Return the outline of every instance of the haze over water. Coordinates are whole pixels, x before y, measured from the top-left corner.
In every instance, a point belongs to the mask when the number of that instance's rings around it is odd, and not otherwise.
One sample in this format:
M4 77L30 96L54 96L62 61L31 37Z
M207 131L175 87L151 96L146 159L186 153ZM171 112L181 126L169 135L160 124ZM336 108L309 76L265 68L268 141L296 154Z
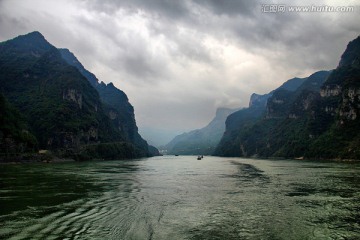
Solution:
M7 239L360 239L360 164L310 161L276 160L259 160L231 158L206 157L198 162L195 156L166 156L139 160L77 163L0 165L0 239Z

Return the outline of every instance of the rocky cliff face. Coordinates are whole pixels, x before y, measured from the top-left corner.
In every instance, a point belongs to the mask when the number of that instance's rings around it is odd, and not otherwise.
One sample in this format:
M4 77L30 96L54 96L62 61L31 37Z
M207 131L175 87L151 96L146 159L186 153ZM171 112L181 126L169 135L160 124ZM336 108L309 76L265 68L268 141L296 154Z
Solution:
M340 123L344 125L344 121L351 120L353 121L357 119L359 115L360 103L360 88L350 87L346 89L342 95L342 99L340 104L339 111Z
M360 39L360 36L348 43L346 50L342 55L338 65L338 68L349 66L350 66L353 68L359 68L360 66L360 55L359 57L360 47L359 43Z
M342 125L347 122L352 122L358 119L360 106L360 85L359 81L360 71L359 63L360 55L360 36L358 38L349 43L346 50L341 57L338 67L324 84L321 89L320 94L322 98L322 102L324 106L323 110L327 113L330 113L334 116L338 116L335 120L336 124Z
M303 116L310 119L315 117L314 103L320 98L319 91L322 84L326 79L330 72L326 71L321 71L311 75L307 78L297 78L291 79L275 90L271 91L267 96L266 103L257 106L257 112L254 104L250 104L250 107L233 114L228 117L226 131L216 150L216 155L227 156L261 156L278 155L277 150L285 146L284 139L292 137L294 133L286 133L291 129L295 132L299 131L303 125ZM301 136L307 135L307 139L312 134L307 131L302 131Z
M177 136L165 146L165 148L169 154L195 155L208 155L212 154L216 146L219 142L225 130L225 119L232 113L237 110L225 108L220 108L216 110L216 114L214 118L208 125L201 129L194 130Z
M266 118L270 119L271 118L280 118L284 117L287 113L288 108L291 101L291 98L292 92L289 91L284 89L279 89L273 93L272 97L268 99L266 107Z
M11 160L16 160L20 155L22 153L30 151L37 147L37 142L35 137L29 132L29 128L25 121L24 116L19 112L6 100L4 96L0 92L0 162Z
M321 71L311 75L295 90L280 88L274 91L268 99L264 116L257 119L255 123L248 121L244 123L243 119L250 115L243 110L242 116L235 121L230 119L235 113L228 118L227 122L231 122L217 148L216 154L223 156L250 156L273 157L343 158L360 158L360 136L359 132L360 96L360 70L359 66L360 52L360 36L348 45L337 68L332 71Z
M300 80L297 88L284 88L283 86L274 91L272 95L269 99L267 103L266 112L266 118L287 118L285 117L294 118L298 118L300 114L306 112L314 102L318 99L319 91L321 87L331 72L329 71L320 71L311 75L307 78L297 78L291 79L292 83L296 79Z
M320 91L321 98L322 97L328 97L337 96L341 94L341 86L339 85L327 85L323 87Z
M249 128L262 118L273 119L284 117L286 113L282 111L288 104L288 94L300 87L306 79L300 78L294 78L287 81L278 88L267 94L261 95L253 93L251 97L248 108L242 109L230 115L226 120L226 130L214 152L215 155L224 156L247 156L248 152L245 144L239 142L239 135L247 132Z
M75 89L67 89L63 91L63 100L73 101L74 102L78 105L79 109L82 109L82 96L81 92L79 92Z
M100 98L99 93L92 85L97 84L85 78L81 71L65 61L60 51L46 41L44 37L37 31L5 42L0 43L0 77L1 91L12 104L24 114L25 120L29 125L30 131L36 136L39 149L51 149L62 154L70 154L75 157L83 147L89 144L96 144L114 142L126 142L130 144L120 144L116 145L117 152L123 157L130 156L135 157L148 156L148 147L145 141L143 146L130 146L138 144L130 138L128 133L122 132L109 116L109 106ZM134 122L133 110L131 106L125 112L123 108L116 108L116 116L128 116ZM121 150L122 147L132 151L130 155ZM130 130L137 132L136 127ZM102 145L106 147L112 147L109 145ZM127 126L134 126L129 123Z
M338 66L332 73L324 84L321 89L321 99L318 104L319 108L317 119L326 118L328 127L323 133L316 138L310 148L309 155L321 158L351 158L360 159L360 136L359 131L360 122L359 118L360 110L359 98L360 80L360 69L359 65L360 53L360 36L349 43L345 51L342 56Z
M149 155L148 146L147 142L143 139L138 132L138 128L136 123L133 106L129 102L128 98L124 92L114 86L113 83L106 84L103 82L99 82L95 75L88 71L84 67L73 54L67 49L59 49L62 57L67 63L77 68L82 75L86 78L97 91L103 104L103 108L109 118L117 129L124 137L128 141L134 144L146 154ZM151 152L154 152L153 147Z
M25 116L33 132L38 139L40 148L76 147L80 141L73 140L82 132L86 132L91 128L98 128L98 120L101 116L92 111L95 105L100 104L97 93L77 71L63 61L57 49L47 42L43 36L37 32L18 37L0 44L1 49L0 54L1 82L4 94L14 106L18 108Z
M261 95L254 93L253 93L250 98L249 104L249 108L256 107L256 106L261 107L265 107L267 103L268 98L271 97L272 93Z

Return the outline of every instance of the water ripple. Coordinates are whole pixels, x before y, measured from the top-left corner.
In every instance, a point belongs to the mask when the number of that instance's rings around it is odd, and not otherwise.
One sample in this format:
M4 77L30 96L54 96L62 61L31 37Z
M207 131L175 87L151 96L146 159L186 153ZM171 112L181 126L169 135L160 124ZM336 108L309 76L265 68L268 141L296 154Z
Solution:
M206 157L200 162L193 157L162 157L133 161L51 164L41 169L37 166L1 166L0 205L9 207L0 211L0 238L9 239L360 239L360 185L360 166L356 164L292 161L273 161L242 159L227 159Z

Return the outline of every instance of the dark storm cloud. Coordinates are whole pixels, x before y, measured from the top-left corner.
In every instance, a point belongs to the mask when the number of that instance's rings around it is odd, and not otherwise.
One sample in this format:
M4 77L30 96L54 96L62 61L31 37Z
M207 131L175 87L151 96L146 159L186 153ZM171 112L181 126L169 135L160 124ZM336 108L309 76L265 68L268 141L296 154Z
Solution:
M5 12L7 8L4 4L5 1L0 1L0 24L1 28L0 33L0 37L4 40L15 37L18 30L18 29L25 30L27 26L27 22L25 18L14 15L1 14L3 10Z
M254 14L254 12L258 10L259 9L257 9L259 5L257 1L241 0L195 0L194 2L203 7L205 7L215 14L220 15L226 15L230 16L239 15L250 16Z
M159 73L159 66L156 67L152 65L151 61L152 60L147 58L142 55L136 55L132 56L128 56L125 60L124 58L124 65L123 63L124 69L125 69L140 79L151 79Z
M130 0L132 1L124 0L115 1L111 0L83 0L89 8L94 11L102 11L111 14L115 12L120 9L125 9L130 12L134 12L143 11L148 12L152 14L173 19L179 19L187 17L189 13L189 11L186 0L182 1L164 0Z
M309 68L316 69L331 68L335 67L334 63L339 57L340 52L345 49L338 48L350 39L357 36L360 31L360 25L358 25L360 18L359 12L340 14L334 19L332 13L307 13L308 15L297 13L270 14L260 12L261 6L257 7L258 14L251 18L245 19L241 17L237 17L219 23L229 34L232 38L249 51L258 54L268 57L270 62L301 68Z
M296 76L304 77L317 70L334 68L349 41L360 34L360 12L348 13L265 13L261 11L263 4L278 3L274 0L255 1L249 0L85 0L80 1L62 0L0 0L0 38L4 40L39 29L54 46L68 48L74 52L81 62L101 80L107 83L111 81L118 87L126 92L135 108L136 118L140 128L147 128L148 132L161 133L150 129L161 129L165 132L186 131L204 126L212 118L216 107L241 107L247 105L251 92L267 93L288 79ZM314 4L351 5L357 1L293 0L291 4L301 6ZM289 4L287 0L279 3Z
M213 60L209 53L207 48L203 45L202 41L204 34L194 28L197 18L192 13L186 1L167 1L163 0L149 1L103 1L85 1L90 5L86 5L91 11L102 12L103 21L90 21L82 16L77 17L79 23L92 30L104 36L121 50L121 54L119 54L106 63L114 69L125 71L137 77L135 80L153 82L154 79L160 80L167 75L167 62L157 56L150 48L148 44L149 39L145 39L141 36L128 32L117 32L113 30L117 28L113 19L117 12L124 15L137 15L145 18L149 20L146 24L150 39L162 36L165 40L173 45L173 49L166 52L174 59L185 62L189 61L195 61L207 63L211 63ZM182 34L182 28L193 29L190 31Z
M324 29L333 27L327 22L327 16L305 16L297 13L269 14L261 12L261 2L255 1L223 0L224 1L210 0L180 1L153 0L117 1L104 0L106 1L87 1L92 10L105 12L111 14L120 9L131 13L136 13L140 11L152 20L147 27L151 33L164 35L170 41L174 43L179 51L173 57L181 55L192 60L211 63L213 60L209 54L207 48L198 41L194 41L189 34L189 40L179 35L179 27L192 28L198 38L207 34L214 36L222 41L231 41L245 47L250 51L257 54L265 49L269 51L282 51L288 53L281 56L271 54L267 57L280 62L290 58L286 63L294 65L299 64L299 68L311 66L315 68L325 65L329 66L333 63L331 59L338 54L331 50L335 41L343 42L342 36L346 36L351 32L346 29L328 31ZM127 62L124 58L124 66L131 66L129 70L134 69L134 59L139 60L139 64L144 67L144 75L141 74L141 68L137 68L133 72L141 76L155 75L157 65L150 64L148 51L141 45L137 45L144 50L135 56L129 56ZM303 56L315 52L324 53L310 58ZM360 27L353 26L355 32ZM295 55L302 56L296 59ZM330 56L326 58L327 52Z

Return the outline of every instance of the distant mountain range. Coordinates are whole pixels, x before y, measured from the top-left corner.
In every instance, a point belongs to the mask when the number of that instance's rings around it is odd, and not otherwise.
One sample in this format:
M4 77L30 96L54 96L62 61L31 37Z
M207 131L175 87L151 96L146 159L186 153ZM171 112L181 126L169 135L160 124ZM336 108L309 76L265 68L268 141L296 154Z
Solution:
M216 110L216 115L212 121L204 128L191 131L177 136L164 146L159 149L165 150L167 154L180 155L213 155L225 132L225 121L228 131L231 129L237 129L241 123L251 122L261 116L265 110L267 101L272 95L275 90L267 94L261 95L255 93L250 96L249 108L237 109L220 108ZM290 91L296 90L306 79L304 78L294 78L287 81L277 89L282 89Z
M162 149L167 151L168 154L183 155L210 155L214 152L215 148L219 142L225 130L225 120L229 115L238 110L236 109L220 108L216 110L216 115L212 121L208 125L203 128L191 131L177 136L166 145Z
M250 100L249 108L243 109L232 114L226 119L226 130L214 154L220 156L267 157L299 158L334 159L360 159L360 36L349 43L336 69L332 71L319 71L304 79L295 78L288 81L281 87L265 95L259 95L253 94Z
M249 107L238 110L232 113L229 109L226 114L216 117L207 127L177 136L164 147L170 154L212 154L217 156L277 158L286 158L345 159L360 159L360 36L349 43L336 69L331 71L318 71L305 78L294 78L287 81L278 88L264 95L252 94L249 103ZM212 124L216 118L216 127Z
M77 160L133 158L158 155L158 149L148 145L138 132L133 108L124 92L116 88L112 83L106 84L98 80L95 75L88 71L68 49L56 49L37 31L0 43L0 161L11 160L27 160L39 157L36 152L51 152L51 157L72 158ZM206 127L177 136L163 148L170 154L186 154L253 157L337 159L360 159L360 36L349 43L336 69L329 71L319 71L306 78L294 78L287 81L280 87L264 95L252 94L247 108L236 110L221 108L217 110L215 117Z
M131 158L149 156L158 154L157 150L146 143L139 135L135 120L134 111L125 93L115 87L112 83L106 84L98 81L95 75L86 70L83 66L69 50L55 48L38 32L33 32L28 34L0 43L0 85L2 113L0 120L3 123L0 128L0 149L2 158L15 156L21 158L28 152L34 152L39 149L51 150L58 157L68 157L83 160L96 158L105 159ZM19 119L18 122L11 121L12 118Z

